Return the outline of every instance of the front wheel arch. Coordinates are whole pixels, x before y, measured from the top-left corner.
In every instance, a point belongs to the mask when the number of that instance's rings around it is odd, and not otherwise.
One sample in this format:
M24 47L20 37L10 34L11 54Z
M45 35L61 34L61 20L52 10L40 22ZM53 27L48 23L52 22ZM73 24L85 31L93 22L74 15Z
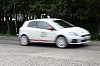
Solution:
M62 36L61 34L57 36L55 40L55 42L57 38L60 37L64 37L66 40L67 42L67 38L63 35Z

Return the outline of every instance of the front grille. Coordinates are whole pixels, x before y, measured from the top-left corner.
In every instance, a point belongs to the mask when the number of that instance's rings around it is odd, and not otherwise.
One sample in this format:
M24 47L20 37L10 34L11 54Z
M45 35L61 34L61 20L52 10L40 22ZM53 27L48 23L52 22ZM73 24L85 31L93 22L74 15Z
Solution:
M86 40L82 40L82 42L88 41Z
M89 34L85 34L87 35L82 35L82 37L89 36L91 35Z
M80 40L83 42L89 41L91 39L86 39L84 40Z

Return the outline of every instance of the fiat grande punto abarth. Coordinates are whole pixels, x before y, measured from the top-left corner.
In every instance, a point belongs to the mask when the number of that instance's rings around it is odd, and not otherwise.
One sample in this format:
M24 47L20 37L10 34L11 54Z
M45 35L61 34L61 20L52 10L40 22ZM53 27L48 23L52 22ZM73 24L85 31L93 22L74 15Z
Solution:
M20 26L19 33L19 40L22 45L24 45L24 46L29 44L30 43L38 43L36 42L41 43L53 43L57 45L57 47L62 48L64 48L68 46L68 44L82 44L90 42L90 34L87 30L80 27L77 27L68 22L61 19L51 18L49 19L38 19L26 21L24 23L22 26L21 28Z

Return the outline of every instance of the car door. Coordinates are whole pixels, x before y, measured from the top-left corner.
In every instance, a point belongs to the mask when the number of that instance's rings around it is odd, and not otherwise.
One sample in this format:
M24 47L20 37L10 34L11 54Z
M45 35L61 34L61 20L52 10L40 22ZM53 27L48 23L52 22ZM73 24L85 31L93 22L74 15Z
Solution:
M35 42L34 41L39 39L39 37L37 31L38 27L37 29L37 21L32 21L28 24L28 28L27 33L29 38L31 42Z
M56 31L54 30L47 30L47 27L53 27L51 25L46 22L42 21L38 21L37 28L38 26L38 33L40 37L40 41L42 42L49 43L54 43L55 38L56 34Z

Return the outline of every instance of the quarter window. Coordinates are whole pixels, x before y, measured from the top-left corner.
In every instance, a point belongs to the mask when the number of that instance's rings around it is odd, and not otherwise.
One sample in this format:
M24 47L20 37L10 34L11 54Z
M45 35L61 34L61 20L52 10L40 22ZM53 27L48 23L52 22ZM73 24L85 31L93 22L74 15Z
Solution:
M31 27L36 28L37 26L37 22L35 21L31 22L28 24L28 27Z

